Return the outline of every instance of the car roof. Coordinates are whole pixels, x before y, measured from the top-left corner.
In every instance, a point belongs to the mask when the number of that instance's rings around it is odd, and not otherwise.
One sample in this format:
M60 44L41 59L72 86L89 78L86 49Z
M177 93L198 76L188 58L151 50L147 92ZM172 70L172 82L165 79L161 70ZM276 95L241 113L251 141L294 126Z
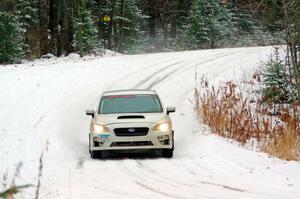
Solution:
M156 91L152 90L140 89L128 89L124 90L117 90L107 91L103 93L103 96L120 95L127 95L142 94L157 95Z

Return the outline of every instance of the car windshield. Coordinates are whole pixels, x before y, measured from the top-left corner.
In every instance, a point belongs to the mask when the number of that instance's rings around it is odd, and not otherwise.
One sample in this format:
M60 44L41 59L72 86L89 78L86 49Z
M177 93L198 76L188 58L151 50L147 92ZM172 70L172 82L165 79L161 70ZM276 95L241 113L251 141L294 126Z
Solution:
M103 96L101 100L99 110L99 114L105 114L124 113L155 113L162 112L162 109L160 101L157 95L147 95L140 94L136 95L121 95Z

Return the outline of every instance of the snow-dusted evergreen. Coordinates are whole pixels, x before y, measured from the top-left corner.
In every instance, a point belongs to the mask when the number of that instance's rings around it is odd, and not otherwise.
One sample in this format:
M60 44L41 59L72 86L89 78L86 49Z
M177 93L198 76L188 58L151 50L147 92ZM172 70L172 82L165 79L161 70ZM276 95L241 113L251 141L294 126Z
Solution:
M84 54L89 53L96 48L101 46L101 42L98 38L98 30L95 22L92 18L92 16L91 12L87 7L85 3L81 4L78 9L77 14L73 22L73 26L75 31L73 45L76 51L79 52L81 49Z
M194 0L187 21L187 39L189 44L195 48L202 47L210 47L214 48L223 40L230 39L232 32L231 14L227 8L218 1L212 0Z
M28 54L29 56L30 52L30 49L31 41L37 38L32 38L32 31L34 27L35 29L39 22L38 15L38 4L36 0L16 0L16 11L14 14L16 15L17 19L21 26L24 31L22 40L23 38L25 44L23 49L24 53Z
M290 77L290 80L289 77L289 73L284 63L285 62L281 60L280 61L278 49L273 57L272 55L269 60L265 63L264 68L262 72L263 81L262 83L262 87L260 91L262 95L262 99L264 103L268 104L276 103L274 104L281 103L289 103L293 102L297 100L297 93L296 86Z
M38 17L37 1L35 0L16 0L16 15L18 18L18 20L21 24L23 28L27 30L34 26L39 22Z
M0 10L0 61L4 62L5 63L14 62L18 62L23 57L24 53L23 49L25 44L24 45L23 33L26 31L22 28L22 24L18 21L18 17L13 14L6 12L1 12Z
M119 24L123 23L123 27L122 27L118 30L117 34L119 34L119 45L118 49L121 51L124 51L132 53L139 52L141 51L144 45L145 39L145 30L144 32L143 27L145 24L145 20L147 17L142 12L142 10L137 7L135 0L128 0L124 6L124 16L116 16L116 20ZM117 4L118 8L122 9L121 4Z

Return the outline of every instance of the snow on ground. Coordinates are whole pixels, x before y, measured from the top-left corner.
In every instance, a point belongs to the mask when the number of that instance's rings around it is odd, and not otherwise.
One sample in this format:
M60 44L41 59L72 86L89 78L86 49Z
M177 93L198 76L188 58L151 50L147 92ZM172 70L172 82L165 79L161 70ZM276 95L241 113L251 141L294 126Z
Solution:
M110 57L95 59L76 59L76 61L65 59L52 62L37 62L14 66L0 67L0 176L7 171L11 176L18 161L24 163L18 183L36 183L39 156L48 141L49 149L45 155L41 194L43 199L153 198L234 198L281 199L298 198L300 194L300 164L296 162L287 162L269 157L265 154L245 149L209 133L205 126L198 123L191 101L195 84L195 71L199 76L204 75L213 83L240 78L246 68L256 67L259 62L267 59L267 55L273 50L269 47L223 49ZM92 160L88 153L88 133L90 118L84 115L84 109L95 107L102 91L127 88L156 89L160 95L165 105L177 107L177 112L172 115L175 132L175 153L172 159L157 158L152 156L140 156L124 155L102 160ZM32 198L34 189L30 188L16 198Z

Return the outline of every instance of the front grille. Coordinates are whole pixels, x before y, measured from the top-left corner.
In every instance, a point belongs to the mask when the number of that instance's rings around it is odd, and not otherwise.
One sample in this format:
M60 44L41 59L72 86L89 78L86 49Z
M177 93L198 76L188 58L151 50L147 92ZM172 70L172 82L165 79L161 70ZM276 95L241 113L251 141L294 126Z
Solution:
M150 141L135 141L133 142L113 142L111 145L111 147L122 147L137 146L153 146L153 143Z
M144 136L148 134L149 128L143 127L135 127L131 128L115 128L114 131L116 136Z

